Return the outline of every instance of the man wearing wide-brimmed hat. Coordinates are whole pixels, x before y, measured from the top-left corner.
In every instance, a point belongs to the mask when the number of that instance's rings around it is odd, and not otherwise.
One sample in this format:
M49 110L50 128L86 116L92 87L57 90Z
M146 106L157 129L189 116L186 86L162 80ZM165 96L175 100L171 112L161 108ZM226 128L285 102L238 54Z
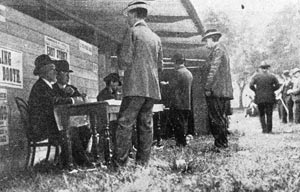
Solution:
M125 8L124 13L127 17L127 23L129 28L123 40L122 46L120 50L120 58L123 62L124 73L123 86L123 98L119 114L118 123L118 127L116 131L116 141L114 150L113 161L115 166L126 165L128 154L132 144L131 138L133 126L137 121L137 135L139 143L137 149L136 160L138 164L147 165L150 158L151 147L153 138L153 126L152 111L155 101L160 100L161 96L159 85L158 71L162 66L162 46L160 38L149 28L144 19L148 16L149 6L146 1L133 1Z
M210 29L205 32L202 41L206 43L206 45L210 52L208 60L210 67L205 88L206 102L207 100L209 118L210 128L213 135L215 139L215 146L218 148L224 148L228 147L227 132L228 120L226 107L233 98L233 91L230 70L229 56L225 48L219 41L222 35L220 32L215 29Z
M289 90L287 93L292 95L293 104L294 104L293 108L294 116L294 121L297 125L298 124L300 123L300 69L298 68L294 68L293 70L292 68L293 82L293 89Z
M272 117L274 104L276 103L275 92L277 90L280 88L280 85L277 78L273 74L269 73L269 70L270 66L267 62L263 61L259 67L261 71L255 75L252 79L250 83L250 89L254 91L255 95L255 97L254 102L258 105L259 115L261 125L263 134L264 133L271 133L272 131Z
M28 102L29 108L29 114L30 120L32 127L32 136L41 141L48 138L50 142L57 142L61 143L62 139L55 120L54 113L54 105L61 104L72 104L73 101L71 97L64 98L57 95L53 88L53 84L56 80L57 72L55 66L55 62L47 55L44 54L39 56L35 60L35 67L33 73L35 76L39 76L39 78L33 86L31 90Z

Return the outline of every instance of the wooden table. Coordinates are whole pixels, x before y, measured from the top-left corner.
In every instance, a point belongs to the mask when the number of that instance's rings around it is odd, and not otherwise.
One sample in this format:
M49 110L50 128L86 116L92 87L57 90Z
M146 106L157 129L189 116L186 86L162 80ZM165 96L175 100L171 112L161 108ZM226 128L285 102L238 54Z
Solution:
M104 130L104 155L105 161L108 165L111 159L110 158L110 127L109 123L110 121L111 115L115 115L119 112L121 101L115 100L114 101L108 100L109 101L87 103L68 105L59 105L55 107L54 111L57 124L59 129L63 131L64 139L64 146L66 150L66 161L69 166L72 166L73 162L72 153L72 149L70 135L70 116L88 115L90 120L90 125L92 132L93 142L92 153L96 161L98 159L97 142L98 133L97 130ZM160 104L155 104L153 110L154 113L158 113L158 117L157 126L159 132L160 130L160 112L164 110L164 105ZM161 140L159 136L158 144Z

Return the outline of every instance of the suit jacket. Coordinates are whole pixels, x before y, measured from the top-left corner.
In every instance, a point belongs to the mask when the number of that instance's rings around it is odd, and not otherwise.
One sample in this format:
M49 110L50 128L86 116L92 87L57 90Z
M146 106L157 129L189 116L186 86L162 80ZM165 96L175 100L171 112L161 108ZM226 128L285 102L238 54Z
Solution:
M299 101L300 103L300 78L298 78L293 81L294 82L294 86L292 90L293 91L291 95L292 95L292 99L293 101L298 103Z
M254 101L256 104L263 103L275 103L276 101L274 92L278 89L279 89L280 85L277 79L273 74L267 73L257 73L252 79L250 83L250 89L254 91L255 93L255 97Z
M161 95L160 91L158 75L158 69L162 67L162 62L163 58L162 53L162 47L160 38L153 32L151 30L143 20L138 22L131 28L127 32L124 38L122 46L120 55L123 62L124 60L125 69L124 73L123 94L124 97L129 96L138 96L147 97L155 99L161 99Z
M172 96L173 98L171 102L171 107L174 107L175 109L186 110L191 110L191 92L193 76L191 72L183 65L182 65L177 68L175 68L175 70L171 80L169 81L170 83L170 87L173 93Z
M54 91L60 96L64 98L71 97L79 97L83 96L81 95L76 87L72 85L67 84L66 87L71 87L74 91L74 93L72 94L70 94L64 91L64 89L61 89L57 83L56 82L53 86Z
M35 138L39 138L40 141L49 137L57 137L58 133L59 133L57 127L55 119L53 109L54 111L54 105L61 104L71 104L72 100L70 97L64 98L61 97L40 78L39 78L32 88L30 94L28 103L29 107L29 116L32 127L32 133Z
M116 99L117 97L116 98L116 93L110 91L110 88L109 90L106 86L105 88L101 90L97 97L97 101L102 101L112 99Z
M233 99L233 90L231 77L230 68L230 62L228 54L225 48L225 47L220 44L217 44L211 51L209 56L209 60L208 61L210 65L210 68L205 87L205 90L212 91L212 96L217 97L221 97L227 99Z

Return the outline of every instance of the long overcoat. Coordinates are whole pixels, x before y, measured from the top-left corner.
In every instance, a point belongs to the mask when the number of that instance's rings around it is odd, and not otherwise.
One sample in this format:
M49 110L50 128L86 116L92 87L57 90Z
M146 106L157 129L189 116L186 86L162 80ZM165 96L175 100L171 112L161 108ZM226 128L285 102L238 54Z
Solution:
M255 93L255 97L254 101L256 104L265 103L274 103L276 102L275 93L274 93L278 88L279 90L280 85L277 78L272 74L270 73L263 73L259 72L261 73L257 73L252 79L250 83L250 89L254 91Z
M233 99L233 90L231 77L230 68L230 63L229 56L224 46L220 44L218 44L214 47L213 47L211 51L209 56L209 60L210 68L205 87L205 90L210 91L212 92L212 96L217 97L224 98L229 100Z
M172 98L171 105L173 107L176 109L185 110L191 110L191 93L193 77L192 73L183 65L178 66L180 67L176 67L171 80L170 81L170 87L172 91L172 93L175 93L170 97Z
M158 75L158 69L162 67L162 61L163 57L162 52L162 47L160 38L153 32L152 32L143 19L128 30L123 41L120 55L123 62L124 60L125 69L124 73L123 94L124 97L129 96L139 96L151 98L160 100L161 98Z

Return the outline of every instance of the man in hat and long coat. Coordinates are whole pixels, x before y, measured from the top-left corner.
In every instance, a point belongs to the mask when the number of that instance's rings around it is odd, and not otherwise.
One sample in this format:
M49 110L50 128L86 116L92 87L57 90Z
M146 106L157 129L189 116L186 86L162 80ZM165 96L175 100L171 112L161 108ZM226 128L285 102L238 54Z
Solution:
M153 117L152 110L155 102L161 99L160 87L159 86L158 72L162 67L162 46L160 38L149 28L144 19L147 17L148 11L148 4L144 1L132 1L124 11L124 13L127 17L127 21L129 28L125 36L124 37L122 47L120 51L120 58L123 62L121 68L126 70L124 71L123 94L123 98L119 113L118 122L118 126L116 130L116 139L113 157L113 165L117 167L126 165L129 152L132 146L132 130L135 123L136 123L138 146L137 145L136 161L138 164L147 165L150 158L151 148L153 137Z
M72 104L74 100L70 97L63 98L54 91L52 83L56 82L56 78L57 72L55 66L55 61L51 60L49 56L44 54L37 57L35 61L35 68L33 72L34 76L39 76L39 78L33 86L31 90L28 102L29 108L29 116L32 127L32 132L33 136L40 140L49 139L50 142L57 142L62 143L62 138L57 126L56 121L54 115L54 105L63 104ZM67 155L64 152L63 155Z
M260 66L261 71L254 76L251 80L250 85L250 89L254 91L255 93L255 97L254 102L258 105L259 115L261 125L263 134L264 133L271 133L272 131L272 117L274 104L276 103L275 93L274 93L277 89L281 88L277 78L272 74L270 73L269 72L270 65L265 62L262 62Z
M215 29L211 29L206 31L205 35L203 36L202 41L206 42L206 45L210 52L208 59L210 66L209 72L205 86L205 92L208 109L209 120L211 131L215 139L215 146L218 148L224 148L228 147L227 132L228 119L226 113L226 103L233 99L233 91L230 71L230 67L229 56L224 46L219 43L219 39L221 38L222 34Z

